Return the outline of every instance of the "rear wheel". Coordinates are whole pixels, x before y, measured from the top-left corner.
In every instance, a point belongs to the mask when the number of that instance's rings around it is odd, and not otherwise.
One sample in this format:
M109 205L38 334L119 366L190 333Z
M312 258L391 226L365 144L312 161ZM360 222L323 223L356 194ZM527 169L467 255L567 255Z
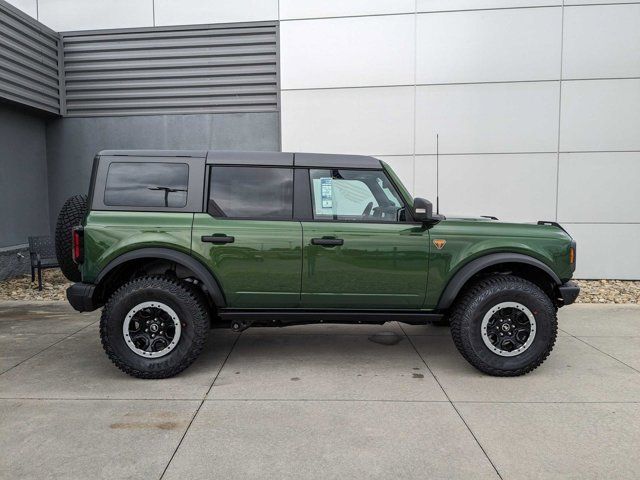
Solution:
M537 367L547 358L555 343L557 332L557 319L555 307L547 295L536 285L522 278L508 275L497 275L479 281L464 291L454 307L451 317L451 329L454 343L463 356L475 367L485 373L496 376L518 376L529 372Z
M102 344L108 356L118 368L130 375L141 378L165 378L178 374L189 366L199 355L204 347L209 329L209 315L205 304L199 292L195 291L189 284L163 276L146 276L134 280L124 285L111 296L102 313L100 328Z

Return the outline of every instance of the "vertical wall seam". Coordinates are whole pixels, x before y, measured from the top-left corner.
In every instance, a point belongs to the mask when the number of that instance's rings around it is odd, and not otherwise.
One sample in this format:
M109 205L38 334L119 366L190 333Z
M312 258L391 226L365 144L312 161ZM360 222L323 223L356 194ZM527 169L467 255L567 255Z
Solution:
M280 24L281 26L280 17L280 1L278 0L277 7L278 11L275 29L276 29L275 35L276 41L276 106L278 129L278 150L282 152L282 110L281 103L282 99L281 76L281 57Z
M156 26L155 9L155 0L151 0L152 4L152 23L154 27Z
M412 195L416 197L416 167L417 127L417 50L418 46L417 31L417 0L414 0L414 59L413 72L413 117L413 141L412 164Z
M559 92L558 117L557 150L556 173L556 187L555 210L555 221L558 221L559 199L559 186L560 162L561 130L562 97L563 75L563 54L564 32L564 16L565 0L563 0L561 8L561 23L560 61Z

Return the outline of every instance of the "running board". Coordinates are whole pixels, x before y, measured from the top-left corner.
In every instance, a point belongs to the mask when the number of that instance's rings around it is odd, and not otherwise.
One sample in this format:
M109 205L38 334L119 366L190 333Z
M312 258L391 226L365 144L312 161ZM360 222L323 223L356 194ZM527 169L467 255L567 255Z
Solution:
M252 326L268 326L281 327L291 325L297 325L323 323L348 324L383 324L387 322L394 321L415 325L422 325L443 319L443 314L414 311L404 311L350 310L346 311L308 310L257 310L219 309L218 314L223 321L228 321L234 331L241 331Z

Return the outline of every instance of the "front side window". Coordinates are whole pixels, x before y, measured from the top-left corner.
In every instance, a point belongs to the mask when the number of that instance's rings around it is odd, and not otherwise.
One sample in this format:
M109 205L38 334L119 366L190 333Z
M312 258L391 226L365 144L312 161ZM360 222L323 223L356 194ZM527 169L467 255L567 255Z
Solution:
M340 169L322 170L310 170L314 219L323 220L394 222L404 221L404 206L397 191L383 171L363 170L344 170Z
M189 168L187 164L173 163L141 162L114 162L109 165L106 181L104 200L104 204L110 206L145 207L160 207L181 208L186 206L188 191Z
M289 168L255 167L215 166L211 168L208 212L215 217L287 220L292 219L293 209L293 169Z

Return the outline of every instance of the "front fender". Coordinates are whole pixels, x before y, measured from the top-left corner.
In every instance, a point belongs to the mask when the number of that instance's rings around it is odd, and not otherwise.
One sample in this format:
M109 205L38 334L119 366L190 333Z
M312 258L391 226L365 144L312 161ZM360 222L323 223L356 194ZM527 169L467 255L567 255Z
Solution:
M482 270L493 265L508 263L524 264L533 266L539 269L545 273L558 285L562 283L560 279L554 271L547 265L541 261L530 256L516 253L495 253L483 256L467 263L458 270L451 278L444 289L441 295L436 308L439 310L449 308L452 304L460 291L470 278Z

